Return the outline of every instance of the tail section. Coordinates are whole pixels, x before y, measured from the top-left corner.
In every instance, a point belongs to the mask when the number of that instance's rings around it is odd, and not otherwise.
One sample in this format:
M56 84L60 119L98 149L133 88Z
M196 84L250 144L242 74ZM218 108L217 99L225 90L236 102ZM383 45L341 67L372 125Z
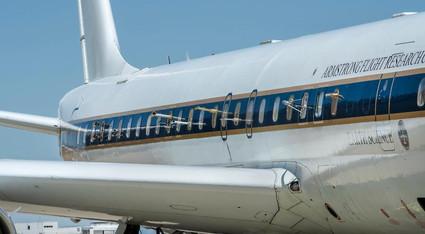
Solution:
M84 77L85 83L98 79L106 77L128 74L139 70L128 64L122 56L120 50L114 22L111 7L109 0L78 0L79 14L81 37L80 39L81 43L84 72Z

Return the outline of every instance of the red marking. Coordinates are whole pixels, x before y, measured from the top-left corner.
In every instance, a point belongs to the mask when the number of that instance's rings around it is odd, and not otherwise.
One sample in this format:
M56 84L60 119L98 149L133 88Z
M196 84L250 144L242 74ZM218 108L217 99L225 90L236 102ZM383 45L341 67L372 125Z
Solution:
M412 218L416 220L417 219L415 214L408 208L406 203L402 200L401 199L401 203L404 207L408 213Z

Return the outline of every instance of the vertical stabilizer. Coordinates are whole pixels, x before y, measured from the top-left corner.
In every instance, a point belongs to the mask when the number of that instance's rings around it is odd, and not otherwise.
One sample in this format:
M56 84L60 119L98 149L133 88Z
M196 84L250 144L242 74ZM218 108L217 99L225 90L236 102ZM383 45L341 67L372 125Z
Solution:
M111 8L109 0L78 0L80 27L81 35L80 42L81 40L82 55L84 70L84 79L86 83L101 78L132 73L138 70L127 63L120 53L119 45Z

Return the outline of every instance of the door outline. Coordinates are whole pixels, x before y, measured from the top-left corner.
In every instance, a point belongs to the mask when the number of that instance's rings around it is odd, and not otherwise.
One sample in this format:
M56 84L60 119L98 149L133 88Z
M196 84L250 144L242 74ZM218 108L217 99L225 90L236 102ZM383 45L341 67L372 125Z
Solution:
M227 94L223 102L222 111L221 109L220 126L220 131L221 139L224 141L226 141L228 137L228 131L227 133L228 128L228 124L227 121L229 113L229 111L232 99L232 94L231 92ZM227 105L227 110L226 108Z
M392 73L388 75L381 75L376 91L375 100L374 116L375 118L375 128L376 140L380 146L383 151L395 151L395 144L393 134L393 130L391 122L390 123L391 117L391 100L393 88L397 73ZM385 107L384 113L380 113L379 107ZM382 103L385 98L387 103ZM386 83L382 84L385 79ZM387 85L387 88L382 88ZM385 95L381 93L386 92ZM389 85L387 82L389 81Z
M248 139L251 139L253 135L253 125L255 114L255 106L258 93L258 89L254 89L251 93L248 99L246 112L245 121L245 129L246 135ZM247 117L249 108L250 108L250 103L253 98L253 101L252 111L251 115L252 115L250 121Z

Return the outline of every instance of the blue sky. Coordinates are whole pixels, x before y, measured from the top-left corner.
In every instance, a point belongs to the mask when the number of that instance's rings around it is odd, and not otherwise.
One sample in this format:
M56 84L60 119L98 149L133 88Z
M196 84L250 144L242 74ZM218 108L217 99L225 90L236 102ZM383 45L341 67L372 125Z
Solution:
M354 1L326 0L321 1L251 0L183 0L177 1L155 0L129 0L123 1L111 0L122 52L131 64L138 67L150 67L166 63L168 54L175 61L183 60L187 53L193 58L257 45L261 41L269 39L287 39L388 18L394 13L406 11L425 11L424 0L358 0ZM82 73L76 0L70 1L45 0L41 1L16 0L2 2L0 10L0 27L2 34L0 38L0 69L1 73L0 98L0 110L5 110L51 116L56 116L58 102L67 91L82 84ZM0 127L0 158L47 160L60 160L58 149L58 141L53 137Z

